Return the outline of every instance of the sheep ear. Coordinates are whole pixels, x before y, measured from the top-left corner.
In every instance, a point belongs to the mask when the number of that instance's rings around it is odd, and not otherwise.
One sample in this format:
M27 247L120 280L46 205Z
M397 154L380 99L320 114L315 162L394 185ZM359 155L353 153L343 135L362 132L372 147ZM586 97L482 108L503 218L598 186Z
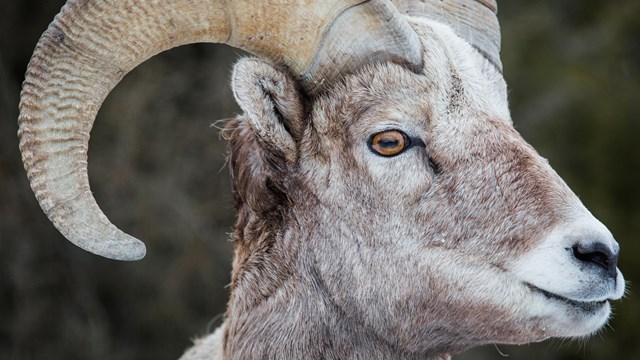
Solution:
M238 62L234 68L232 78L232 87L236 100L245 114L250 126L257 136L261 143L271 151L280 151L288 162L294 163L296 159L296 144L302 134L304 117L301 96L292 77L268 63L258 59L246 58Z

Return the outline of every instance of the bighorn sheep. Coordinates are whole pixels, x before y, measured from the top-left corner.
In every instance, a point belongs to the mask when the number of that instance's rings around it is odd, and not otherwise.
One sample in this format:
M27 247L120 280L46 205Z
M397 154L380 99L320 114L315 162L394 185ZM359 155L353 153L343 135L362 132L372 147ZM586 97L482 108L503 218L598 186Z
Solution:
M174 0L69 0L40 40L28 68L21 99L19 125L20 148L33 191L45 213L65 237L86 250L112 259L135 260L145 256L145 245L114 227L99 209L88 186L87 149L92 122L104 98L127 72L154 54L179 45L196 42L225 42L270 60L243 59L234 67L232 91L245 114L228 123L229 161L238 216L233 238L235 245L231 295L224 326L185 353L187 359L223 358L248 359L442 358L482 343L527 343L553 337L580 337L601 329L611 313L609 301L621 298L626 284L616 266L619 247L606 227L594 218L547 163L520 136L512 127L499 55L499 31L494 0L411 1L407 0L272 1Z

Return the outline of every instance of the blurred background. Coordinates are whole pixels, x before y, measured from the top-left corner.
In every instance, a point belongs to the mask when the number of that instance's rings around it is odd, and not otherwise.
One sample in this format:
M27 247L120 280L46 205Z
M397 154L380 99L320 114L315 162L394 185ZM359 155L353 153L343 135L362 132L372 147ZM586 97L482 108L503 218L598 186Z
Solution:
M205 334L220 324L228 293L231 251L228 235L234 219L224 158L225 145L214 123L239 113L229 88L230 68L241 52L223 45L190 45L155 56L126 76L104 103L93 130L90 149L90 179L95 198L112 221L127 232L146 241L149 253L143 261L131 263L111 261L86 253L65 240L46 219L31 192L20 159L16 137L19 93L27 63L40 35L65 1L61 0L0 0L0 359L177 359L196 336ZM640 359L640 241L640 1L535 0L527 1L499 1L505 78L509 84L512 115L517 129L545 157L599 219L607 225L623 247L619 264L630 284L628 297L614 304L615 317L604 331L586 341L554 341L522 346L486 346L456 357L465 360L499 359L506 355L512 359Z

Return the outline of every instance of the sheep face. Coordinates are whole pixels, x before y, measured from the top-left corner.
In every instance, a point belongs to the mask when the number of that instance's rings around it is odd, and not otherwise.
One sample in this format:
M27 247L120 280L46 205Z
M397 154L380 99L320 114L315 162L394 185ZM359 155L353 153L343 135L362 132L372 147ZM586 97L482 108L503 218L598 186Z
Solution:
M257 60L245 60L236 67L233 87L259 149L240 156L241 146L232 144L231 164L240 215L234 288L244 295L242 281L248 281L256 254L272 246L247 240L249 212L260 218L278 212L280 220L272 240L282 240L295 256L283 256L291 272L304 265L316 268L317 281L342 312L400 350L416 353L450 352L485 343L525 343L553 337L588 336L605 324L611 311L608 300L621 298L625 283L615 264L618 247L609 231L591 215L550 166L514 129L509 116L503 79L478 53L442 25L414 20L425 49L423 73L416 74L392 63L370 66L353 75L323 96L305 105L286 75Z

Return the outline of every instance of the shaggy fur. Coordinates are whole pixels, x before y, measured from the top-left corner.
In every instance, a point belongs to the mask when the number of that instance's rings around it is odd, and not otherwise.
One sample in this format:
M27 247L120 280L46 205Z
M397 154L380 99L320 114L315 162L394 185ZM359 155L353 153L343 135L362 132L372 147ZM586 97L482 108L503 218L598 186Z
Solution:
M394 64L374 64L350 75L319 98L305 99L285 72L259 60L244 59L236 67L233 78L234 93L245 114L228 123L229 163L238 218L233 235L235 246L231 296L224 326L185 355L185 359L222 358L252 359L442 359L473 346L490 343L524 343L556 336L574 336L600 328L609 314L608 304L589 313L545 297L513 266L536 249L551 249L567 259L562 267L578 266L563 241L549 235L563 232L567 224L586 224L583 228L596 228L590 214L554 171L513 129L507 106L505 85L501 75L480 55L443 25L415 20L413 24L424 43L424 69L419 75ZM371 134L394 128L425 141L426 147L414 147L396 157L383 158L371 152L366 142ZM615 287L606 291L608 299L620 292L620 279L609 279L588 263L582 270ZM562 271L546 278L552 284Z

